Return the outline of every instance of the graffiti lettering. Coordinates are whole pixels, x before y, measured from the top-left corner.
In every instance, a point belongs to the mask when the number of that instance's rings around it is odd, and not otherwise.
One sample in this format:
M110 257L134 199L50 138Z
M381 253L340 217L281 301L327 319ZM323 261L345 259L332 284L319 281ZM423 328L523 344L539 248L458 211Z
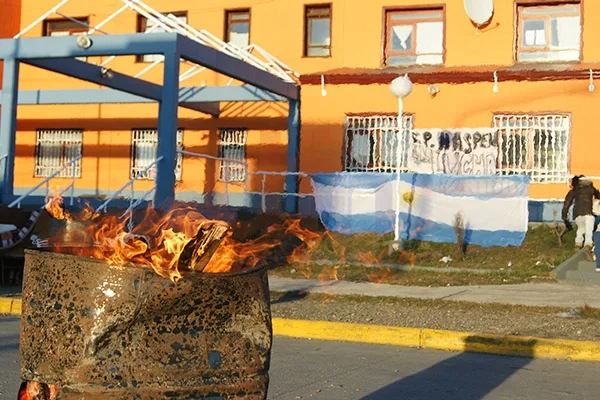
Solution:
M447 130L414 130L411 135L412 141L409 148L408 167L415 172L452 174L459 175L482 175L495 174L498 153L496 133L489 129L480 129L478 130L457 130L453 131Z

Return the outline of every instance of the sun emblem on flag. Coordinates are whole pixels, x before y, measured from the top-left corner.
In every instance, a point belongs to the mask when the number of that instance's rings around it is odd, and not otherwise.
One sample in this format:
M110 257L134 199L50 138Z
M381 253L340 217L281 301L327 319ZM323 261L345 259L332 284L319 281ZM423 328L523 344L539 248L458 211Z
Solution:
M404 192L402 196L403 200L408 204L412 204L414 200L414 193L412 192Z

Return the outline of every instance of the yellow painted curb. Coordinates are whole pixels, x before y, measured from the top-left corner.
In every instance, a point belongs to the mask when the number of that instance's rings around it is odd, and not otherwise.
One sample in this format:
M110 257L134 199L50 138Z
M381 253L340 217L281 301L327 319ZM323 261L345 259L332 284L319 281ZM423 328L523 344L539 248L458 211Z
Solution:
M10 298L0 297L0 314L9 315L21 315L21 309L22 302L20 298Z
M273 335L300 338L327 340L334 340L411 347L419 347L420 339L420 329L416 328L404 328L359 324L318 321L296 320L273 318Z
M426 329L393 327L359 324L318 321L292 320L273 318L273 335L286 337L344 341L434 349L447 351L474 352L507 355L525 356L535 358L543 358L586 361L600 361L600 342L537 338L533 337L506 336L476 333Z
M600 342L537 338L533 337L505 336L466 332L413 328L394 327L364 324L272 318L274 336L322 340L343 341L420 348L426 348L449 351L465 351L507 355L516 355L537 358L566 359L584 361L600 361ZM22 303L20 298L0 298L0 314L21 315Z

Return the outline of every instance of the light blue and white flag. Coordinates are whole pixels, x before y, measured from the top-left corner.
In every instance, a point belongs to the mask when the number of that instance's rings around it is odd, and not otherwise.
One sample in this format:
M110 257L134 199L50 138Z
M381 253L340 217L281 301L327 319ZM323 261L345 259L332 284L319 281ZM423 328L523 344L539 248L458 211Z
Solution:
M439 242L456 242L454 222L459 213L464 222L466 243L484 246L520 246L525 238L528 222L528 192L529 176L469 176L405 173L401 174L399 188L396 173L334 173L312 175L316 208L322 222L327 229L347 234L373 232L382 234L394 231L397 196L401 196L400 207L400 238Z

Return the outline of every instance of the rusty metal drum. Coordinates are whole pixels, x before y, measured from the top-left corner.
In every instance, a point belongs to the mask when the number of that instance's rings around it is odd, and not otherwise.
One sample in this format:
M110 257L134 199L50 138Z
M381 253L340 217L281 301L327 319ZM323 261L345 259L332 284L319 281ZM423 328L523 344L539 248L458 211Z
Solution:
M59 387L58 399L265 399L267 394L272 337L272 327L267 272L264 267L237 273L213 274L185 271L182 279L176 283L157 275L149 268L142 266L114 267L97 260L48 251L26 250L25 257L21 330L21 376L24 381L36 381Z

